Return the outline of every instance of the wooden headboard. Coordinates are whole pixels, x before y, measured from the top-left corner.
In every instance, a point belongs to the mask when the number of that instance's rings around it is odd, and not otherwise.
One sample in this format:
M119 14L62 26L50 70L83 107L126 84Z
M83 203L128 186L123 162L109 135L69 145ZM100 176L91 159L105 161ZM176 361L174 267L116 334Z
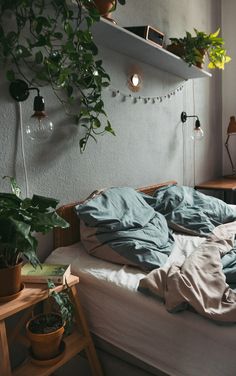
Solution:
M57 211L59 215L65 219L69 224L70 222L70 227L66 229L55 228L53 234L54 232L54 249L59 247L66 246L76 243L80 240L80 234L79 219L75 213L74 208L79 202L76 202L61 206ZM168 181L166 182L136 189L139 191L151 195L158 189L164 186L178 183L175 181Z

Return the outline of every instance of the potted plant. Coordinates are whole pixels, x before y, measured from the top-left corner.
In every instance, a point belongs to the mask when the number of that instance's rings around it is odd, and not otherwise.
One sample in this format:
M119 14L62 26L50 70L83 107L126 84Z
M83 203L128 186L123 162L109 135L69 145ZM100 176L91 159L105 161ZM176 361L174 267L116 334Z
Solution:
M31 198L21 198L21 192L14 178L8 177L10 179L11 193L0 193L0 300L9 300L15 297L21 291L21 273L22 257L24 257L34 266L40 264L36 251L37 249L37 240L35 237L36 232L47 233L55 227L65 228L69 226L67 222L58 215L55 210L59 200L36 195Z
M195 65L201 68L206 55L209 61L208 68L213 69L215 68L224 69L224 65L232 59L226 54L227 52L224 46L224 42L223 38L219 37L220 29L218 29L215 33L207 34L194 28L195 35L193 35L189 32L186 32L186 36L182 38L170 38L171 44L167 46L167 50L179 56L189 64L189 66Z
M70 334L73 322L73 315L74 311L72 302L70 300L67 289L59 293L52 291L49 294L53 299L56 304L57 311L48 313L40 314L30 319L26 325L26 334L31 344L31 354L35 360L44 361L52 359L57 359L63 351L62 342L63 334ZM53 289L56 286L50 281L48 281L48 285L49 289Z
M92 28L95 23L100 21L100 14L90 4L94 4L94 0L53 0L49 1L41 0L19 0L15 1L1 0L0 5L0 69L6 72L6 76L9 81L20 79L24 80L30 86L40 87L49 85L60 104L65 109L65 114L69 116L68 124L75 124L81 127L81 137L79 143L81 151L85 150L87 144L90 139L97 140L98 135L106 133L116 135L107 117L102 98L102 88L109 86L110 78L104 69L102 60L98 58L98 49L93 40ZM126 0L118 0L121 5Z

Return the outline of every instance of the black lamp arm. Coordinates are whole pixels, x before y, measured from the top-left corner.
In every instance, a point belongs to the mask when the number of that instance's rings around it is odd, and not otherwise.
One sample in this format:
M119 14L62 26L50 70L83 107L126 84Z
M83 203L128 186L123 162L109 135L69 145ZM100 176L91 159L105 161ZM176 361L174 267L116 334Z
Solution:
M40 96L40 92L39 88L35 87L28 87L29 92L31 90L36 90L37 92L37 96Z
M199 123L199 119L197 115L187 115L187 113L183 111L181 114L181 120L184 124L187 120L187 118L196 118Z

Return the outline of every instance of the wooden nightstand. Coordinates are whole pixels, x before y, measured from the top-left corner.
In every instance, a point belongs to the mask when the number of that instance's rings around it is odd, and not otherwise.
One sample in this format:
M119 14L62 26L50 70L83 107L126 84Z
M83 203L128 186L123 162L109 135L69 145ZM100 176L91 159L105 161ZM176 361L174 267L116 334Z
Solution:
M104 376L96 354L95 348L83 313L76 287L79 282L79 278L75 276L71 275L67 281L70 288L70 296L75 307L75 317L76 327L72 334L64 338L65 345L65 351L63 357L56 364L46 367L33 364L30 358L27 358L24 363L12 371L10 363L8 346L15 340L19 340L28 347L29 343L25 336L20 335L20 329L23 328L32 313L35 304L48 299L48 290L46 284L27 284L25 288L22 292L19 297L9 302L0 304L0 358L1 376L22 376L31 375L35 376L39 375L44 376L50 375L58 368L64 364L81 351L85 350L89 363L91 371L91 375L96 376ZM26 308L26 310L15 328L8 335L6 334L5 319ZM63 290L64 286L60 285L55 287L55 291L59 292Z
M195 186L195 189L200 190L207 190L218 191L223 193L223 199L224 201L229 203L234 204L236 203L235 199L234 194L236 190L236 179L226 178L221 178L204 182Z

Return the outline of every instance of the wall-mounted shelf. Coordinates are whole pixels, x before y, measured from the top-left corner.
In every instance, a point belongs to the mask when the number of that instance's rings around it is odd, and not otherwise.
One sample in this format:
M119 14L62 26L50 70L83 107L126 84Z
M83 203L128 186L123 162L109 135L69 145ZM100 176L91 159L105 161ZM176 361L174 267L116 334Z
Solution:
M150 42L105 19L101 18L100 22L96 23L93 28L94 39L96 43L104 46L133 58L144 63L149 64L159 69L173 74L182 78L187 79L210 77L212 76L211 74L194 66L189 67L181 58L169 52L163 48L159 48Z

